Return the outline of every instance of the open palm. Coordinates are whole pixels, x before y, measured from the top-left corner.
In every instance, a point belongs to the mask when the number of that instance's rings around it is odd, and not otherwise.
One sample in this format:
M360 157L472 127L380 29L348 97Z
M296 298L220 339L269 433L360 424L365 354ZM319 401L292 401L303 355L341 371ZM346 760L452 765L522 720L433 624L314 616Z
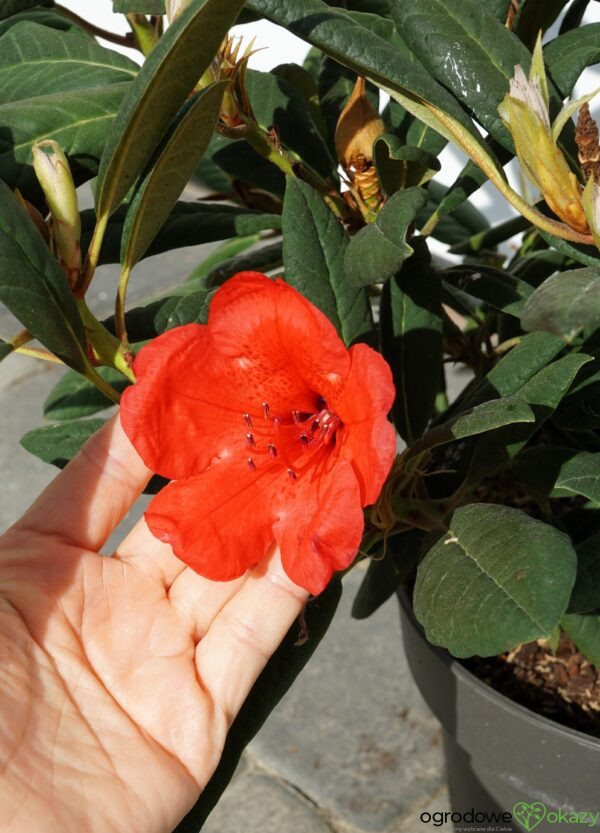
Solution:
M215 583L198 576L172 555L170 547L153 538L142 520L109 559L97 553L151 476L114 419L94 436L16 525L0 539L0 760L3 772L0 782L0 828L7 833L155 832L170 831L193 804L218 763L228 729L260 671L305 603L307 594L284 576L277 553L244 577L229 583Z

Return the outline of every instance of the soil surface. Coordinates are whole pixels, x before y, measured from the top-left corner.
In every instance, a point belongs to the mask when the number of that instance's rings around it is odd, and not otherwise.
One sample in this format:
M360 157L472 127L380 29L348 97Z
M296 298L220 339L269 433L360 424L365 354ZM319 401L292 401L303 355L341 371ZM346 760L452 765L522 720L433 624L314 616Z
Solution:
M544 641L531 642L498 657L484 658L473 658L463 661L464 665L486 683L514 701L563 725L600 737L600 672L575 647L567 635L563 633L555 654L551 652Z

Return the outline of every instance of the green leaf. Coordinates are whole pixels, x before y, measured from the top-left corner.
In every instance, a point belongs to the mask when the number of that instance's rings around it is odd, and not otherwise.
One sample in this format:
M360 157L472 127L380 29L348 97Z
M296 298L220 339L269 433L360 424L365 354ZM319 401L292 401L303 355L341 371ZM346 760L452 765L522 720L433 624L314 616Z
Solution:
M75 33L85 38L89 38L89 34L74 21L64 15L57 12L50 8L36 7L23 12L0 21L0 37L8 31L14 26L25 21L34 22L56 30Z
M238 237L245 237L264 230L281 229L282 219L279 215L221 204L178 202L144 255L149 256L174 249ZM108 224L100 259L100 264L119 263L124 220L127 210L126 205L115 213ZM95 222L95 214L92 209L81 212L82 224L82 251L87 250Z
M447 139L407 111L399 102L391 99L381 115L383 119L390 124L391 132L406 145L419 148L436 156L443 150L447 143Z
M114 405L98 388L78 373L74 371L67 371L51 391L44 403L43 410L45 419L59 421L75 419L91 415ZM96 370L102 377L118 391L121 392L131 383L113 368L101 367Z
M540 236L553 248L567 257L585 266L600 267L600 255L597 248L591 245L576 245L560 238L554 236L544 231L537 229Z
M108 216L116 209L148 161L155 148L167 131L171 121L216 53L224 36L243 5L243 0L193 0L166 31L143 65L123 102L107 136L98 174L98 217Z
M447 188L434 180L430 182L427 189L428 203L417 215L416 224L418 228L422 228L434 212L440 217L432 233L434 238L450 245L454 245L488 228L489 223L486 217L467 201L469 195L487 180L484 174L472 163L468 163L463 170L462 174L453 186Z
M293 4L283 0L248 0L247 6L316 46L338 61L399 98L404 106L412 111L427 124L435 122L432 126L449 139L449 134L425 106L420 105L419 99L429 102L447 114L469 134L471 141L481 145L481 138L470 120L456 101L429 73L398 35L392 44L363 27L343 12L331 9L320 0L296 0Z
M21 323L46 347L68 365L82 371L88 367L84 329L74 300L63 272L27 213L6 185L0 182L0 300Z
M468 107L496 140L509 149L513 150L513 142L498 113L498 107L508 90L508 81L513 77L515 65L519 64L528 72L532 56L521 42L501 23L486 5L476 0L461 0L460 4L449 3L445 0L421 0L417 3L401 0L395 4L393 12L397 28L407 44L433 77L445 84L464 105Z
M373 146L374 162L380 182L386 195L390 196L399 190L424 185L440 168L440 164L435 156L419 148L405 145L396 137L390 134L384 134L375 141Z
M438 381L442 368L442 328L441 287L439 275L431 266L431 260L424 241L415 239L415 255L404 263L404 267L384 286L380 310L380 325L382 352L392 370L396 392L396 398L393 409L394 422L399 433L409 445L422 434L432 414L438 389Z
M217 287L236 273L243 271L256 271L265 273L281 267L283 263L283 243L281 241L268 245L264 245L249 252L245 252L223 261L209 271L204 280L205 287Z
M600 535L595 535L578 544L576 548L578 561L577 578L572 592L568 610L569 613L586 613L600 609Z
M95 418L97 419L84 420L71 422L39 428L29 432L21 438L20 443L25 449L45 462L63 468L91 436L105 424L106 420Z
M389 538L381 553L371 558L365 575L353 603L352 616L356 619L365 619L372 615L382 604L388 600L407 579L417 564L423 543L424 533L419 530L413 529Z
M571 392L561 403L554 417L555 424L561 428L577 431L600 428L600 372L596 371L576 384ZM586 370L595 366L591 365Z
M231 779L244 749L263 724L272 710L288 690L317 647L328 628L338 605L341 594L341 581L335 577L321 595L309 601L304 610L306 638L304 642L297 621L293 624L280 646L269 660L245 701L239 713L228 732L224 750L219 765L195 806L175 829L172 833L197 833Z
M286 281L297 289L329 318L341 334L346 344L350 344L371 330L372 326L371 312L366 291L351 284L344 273L344 254L348 245L347 235L342 225L325 204L322 198L310 185L294 178L288 178L283 213L283 255Z
M176 296L166 300L157 311L154 317L154 326L159 334L176 327L192 323L207 324L210 296L208 290L201 290L182 296Z
M121 262L126 269L131 269L143 256L171 213L209 143L220 113L226 81L209 86L198 93L170 131L151 163L147 173L139 185L132 199L124 222L121 249Z
M299 157L324 177L335 175L338 162L330 155L329 150L313 121L311 111L306 101L288 81L281 77L272 73L249 71L246 74L246 86L250 99L252 110L258 123L265 129L275 126L277 134L284 146L296 152Z
M409 466L413 461L417 461L423 454L441 445L487 432L516 423L535 423L535 415L528 403L521 398L515 396L490 400L482 403L444 423L433 428L410 446L405 453L405 466Z
M585 327L598 327L600 323L600 269L596 267L589 267L559 273L548 278L533 294L526 304L520 321L525 330L541 330L557 334L570 341Z
M570 495L566 492L554 488L562 467L578 453L575 449L563 447L544 445L538 445L530 448L526 448L517 455L511 468L511 477L525 489L527 493L540 502L547 508L547 498L552 497L564 497Z
M403 263L413 252L412 247L406 243L407 232L417 213L426 201L426 193L420 188L411 188L396 193L388 199L378 214L374 223L369 224L362 229L351 239L344 258L344 268L348 281L357 288L386 281L399 270Z
M50 5L50 0L0 0L0 20L8 18L24 10L29 9L35 6L46 5Z
M18 187L29 200L33 201L37 198L43 206L41 192L32 165L32 144L50 138L57 140L69 158L76 183L85 181L95 174L106 138L106 133L125 93L129 89L130 83L120 83L101 87L43 96L0 105L0 122L3 128L0 138L0 177L12 188Z
M106 86L114 83L131 82L137 74L138 67L134 62L117 52L100 46L94 39L68 32L61 32L33 22L22 22L12 27L0 40L0 104L64 92Z
M534 376L517 392L516 397L531 406L535 416L535 422L529 425L510 426L498 431L480 440L477 445L471 464L469 482L474 483L493 474L518 453L533 434L552 414L567 393L581 367L592 359L589 355L571 353L556 361L541 370Z
M465 265L450 268L441 272L441 277L457 288L481 300L500 311L513 316L520 317L526 302L533 292L533 288L527 283L502 270L482 265Z
M163 15L166 13L165 4L165 0L113 0L113 11L116 13L139 13L147 15Z
M260 233L244 237L228 240L213 249L209 255L189 274L181 288L183 292L205 288L207 276L226 262L234 259L237 255L245 252L250 248L260 242Z
M556 483L556 487L573 494L583 495L596 503L600 503L600 453L592 453L584 451L574 456L563 465Z
M561 625L568 634L579 651L596 667L600 667L600 615L591 613L586 614L568 614L562 617Z
M587 66L594 65L600 61L600 23L592 23L560 35L544 46L544 57L547 71L565 97L570 95L580 75Z
M566 609L576 573L576 555L568 537L559 531L512 508L488 504L471 504L455 510L448 530L429 551L418 568L414 596L415 615L424 627L428 641L445 647L455 656L464 657L473 655L490 656L509 650L524 642L549 636Z
M533 50L539 32L544 32L550 27L562 10L568 0L546 0L542 3L537 0L523 0L513 23L513 31L527 47Z

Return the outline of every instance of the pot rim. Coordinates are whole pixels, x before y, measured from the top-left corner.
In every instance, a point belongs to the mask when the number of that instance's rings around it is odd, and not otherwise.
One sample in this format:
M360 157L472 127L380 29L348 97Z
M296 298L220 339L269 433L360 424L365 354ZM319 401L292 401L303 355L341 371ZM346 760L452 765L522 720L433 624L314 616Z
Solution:
M422 627L414 615L411 602L404 588L399 588L396 593L401 607L413 627L420 635L427 649L441 661L461 684L475 689L480 696L494 703L507 712L531 724L541 723L544 729L553 734L600 751L600 738L563 725L516 702L486 683L462 665L458 659L454 657L445 649L431 644L426 638Z

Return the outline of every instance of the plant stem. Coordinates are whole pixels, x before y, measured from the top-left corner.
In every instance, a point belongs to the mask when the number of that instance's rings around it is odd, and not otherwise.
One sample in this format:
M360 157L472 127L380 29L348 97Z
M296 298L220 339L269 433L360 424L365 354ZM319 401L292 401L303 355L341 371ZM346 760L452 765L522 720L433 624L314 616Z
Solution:
M86 20L70 10L58 4L54 6L55 10L65 17L71 20L88 32L93 35L104 39L121 46L135 48L135 41L133 33L129 33L122 35L105 30Z
M121 343L125 345L128 343L125 318L125 312L126 296L129 279L131 272L131 268L127 263L122 267L116 299L115 310L115 328L116 334Z
M7 340L11 345L15 351L19 349L29 341L33 340L34 336L26 329L24 329L12 338Z
M453 119L430 103L423 100L423 103L431 112L457 144L481 169L512 206L524 217L537 227L553 235L565 240L586 245L595 245L592 236L580 233L565 224L551 219L540 213L515 192L500 173L493 161L467 132L457 129L457 125Z
M76 298L83 298L88 289L96 269L109 217L108 212L104 215L97 219L93 234L82 270L81 274L74 289L74 294Z
M99 322L88 308L84 298L78 298L77 304L89 341L102 363L115 368L131 381L135 383L135 378L130 366L130 358L127 354L127 348Z
M157 43L159 38L158 32L144 14L128 13L126 17L133 31L136 46L144 56L148 56Z
M43 360L62 365L64 363L58 357L46 350L39 348L23 346L15 347L14 352L24 355Z
M120 400L120 393L111 386L94 368L90 367L85 375L86 378L91 382L109 399L116 404L119 404Z

